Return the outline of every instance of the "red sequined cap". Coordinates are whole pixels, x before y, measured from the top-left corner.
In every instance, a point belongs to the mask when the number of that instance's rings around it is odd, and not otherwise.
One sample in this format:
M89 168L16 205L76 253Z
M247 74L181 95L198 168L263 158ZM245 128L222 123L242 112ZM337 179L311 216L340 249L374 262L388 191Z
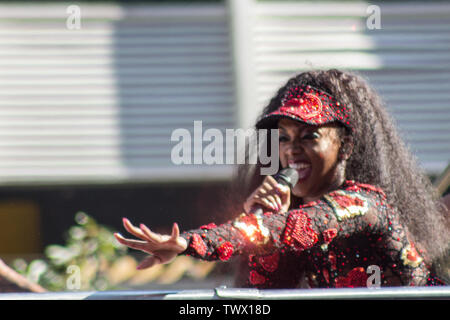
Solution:
M338 121L348 128L353 129L349 120L349 109L340 103L332 96L316 88L308 86L296 87L289 92L279 108L275 111L263 116L256 125L258 129L273 127L277 120L281 118L287 118L314 125L318 125Z

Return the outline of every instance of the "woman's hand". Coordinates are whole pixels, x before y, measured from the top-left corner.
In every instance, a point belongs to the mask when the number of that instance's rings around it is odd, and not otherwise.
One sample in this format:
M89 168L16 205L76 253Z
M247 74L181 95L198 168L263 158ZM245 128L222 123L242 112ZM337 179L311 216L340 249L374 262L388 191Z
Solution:
M257 204L276 212L286 212L289 210L290 202L290 187L279 184L277 182L273 177L268 175L264 180L260 187L257 188L249 197L244 204L244 209L247 213L251 212L253 206Z
M163 235L152 232L149 228L142 224L138 228L132 225L128 219L123 218L123 224L126 230L133 235L141 240L126 239L118 233L113 234L120 243L133 249L140 250L150 254L150 256L146 258L138 265L137 269L143 269L151 267L156 264L163 264L168 263L175 259L178 254L186 250L187 246L187 243L185 239L179 236L179 230L178 225L174 223L171 235Z

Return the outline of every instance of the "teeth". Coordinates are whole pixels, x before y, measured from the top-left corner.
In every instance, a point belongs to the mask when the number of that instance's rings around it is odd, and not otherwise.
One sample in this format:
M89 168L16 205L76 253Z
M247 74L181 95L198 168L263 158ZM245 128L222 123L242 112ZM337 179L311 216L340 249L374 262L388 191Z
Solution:
M307 163L289 163L289 167L294 169L299 170L307 168L309 168L311 165Z

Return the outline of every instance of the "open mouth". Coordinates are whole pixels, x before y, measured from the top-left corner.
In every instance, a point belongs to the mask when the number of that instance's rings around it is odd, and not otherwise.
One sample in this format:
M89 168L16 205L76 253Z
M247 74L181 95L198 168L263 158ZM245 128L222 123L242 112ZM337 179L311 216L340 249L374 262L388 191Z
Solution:
M312 165L309 163L301 161L297 162L293 161L289 161L288 164L289 167L295 169L298 173L299 177L299 181L306 180L310 175L312 171Z

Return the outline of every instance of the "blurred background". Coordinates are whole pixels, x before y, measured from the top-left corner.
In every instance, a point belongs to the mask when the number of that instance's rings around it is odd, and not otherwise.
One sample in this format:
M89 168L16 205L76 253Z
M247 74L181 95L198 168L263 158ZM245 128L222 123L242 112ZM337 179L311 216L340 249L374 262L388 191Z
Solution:
M154 288L214 286L230 283L230 267L184 260L177 265L139 274L134 273L135 261L143 256L111 243L111 231L123 231L120 218L127 217L133 222L146 224L161 232L167 232L175 220L185 230L213 221L220 222L227 220L225 197L232 175L232 167L223 165L174 165L170 154L176 142L171 141L171 133L179 127L193 131L194 121L202 121L203 129L249 128L276 90L292 76L302 71L319 68L339 68L359 72L381 93L411 149L432 179L438 178L449 164L450 156L450 3L446 1L390 1L382 2L344 1L265 1L259 0L179 1L29 1L0 1L0 258L25 276L51 290L67 290L68 265L82 266L83 276L90 279L81 289L107 289L113 286Z

